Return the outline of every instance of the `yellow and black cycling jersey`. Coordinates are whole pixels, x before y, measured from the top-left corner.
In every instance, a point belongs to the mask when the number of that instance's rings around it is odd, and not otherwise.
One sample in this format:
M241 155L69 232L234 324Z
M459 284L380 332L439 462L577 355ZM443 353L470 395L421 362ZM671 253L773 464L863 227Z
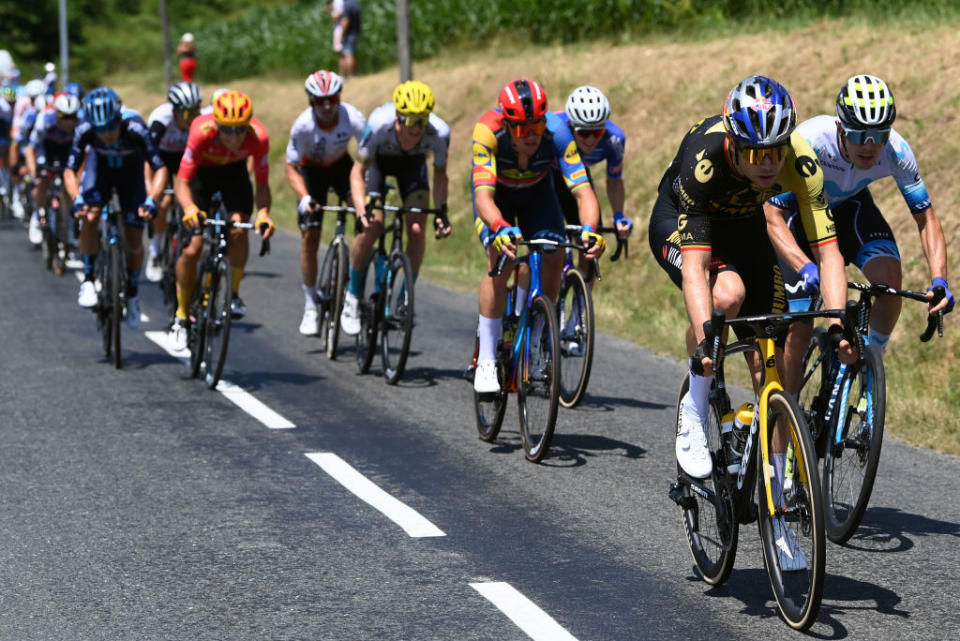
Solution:
M823 173L813 149L796 130L791 136L785 162L773 185L765 190L735 171L733 143L727 135L720 115L702 120L694 125L683 139L678 152L662 179L668 181L677 200L679 245L683 251L691 249L709 250L712 246L711 226L735 221L744 222L751 219L763 221L763 203L774 195L791 190L797 195L802 220L811 248L836 240L835 226L828 209L823 189Z

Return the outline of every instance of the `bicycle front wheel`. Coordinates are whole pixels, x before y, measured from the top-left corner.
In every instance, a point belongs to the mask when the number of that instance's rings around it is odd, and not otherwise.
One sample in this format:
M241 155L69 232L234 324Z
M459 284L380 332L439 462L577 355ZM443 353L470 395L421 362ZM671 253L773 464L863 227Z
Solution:
M828 428L824 421L832 382L830 378L832 358L832 354L825 328L818 327L813 330L812 336L802 361L802 374L801 385L798 395L798 404L810 430L819 460L824 457Z
M524 331L518 387L519 418L521 438L526 457L529 461L538 462L544 459L554 432L559 401L559 387L560 369L558 332L553 303L546 296L540 295L533 300L529 313L529 322Z
M123 304L121 297L123 278L123 262L121 254L121 249L118 244L111 244L109 248L110 278L110 286L109 291L111 311L110 320L113 343L113 357L115 368L121 368L122 364L121 349L121 319L123 311Z
M331 360L335 359L339 341L340 327L340 317L343 308L344 294L348 280L349 270L349 254L346 243L334 241L328 249L325 255L317 287L321 301L322 309L320 330L327 358Z
M377 292L373 294L361 296L358 302L358 308L361 324L360 332L356 335L356 359L359 373L366 373L371 366L376 350L379 320L384 306L382 292ZM376 287L374 282L376 270L375 263L377 259L375 254L366 267L364 280L366 284L364 292L368 292Z
M867 508L878 468L882 444L885 414L885 373L881 356L875 346L867 345L862 360L847 369L841 384L840 392L823 468L823 486L826 503L826 529L828 537L836 543L844 543L855 533Z
M720 439L720 409L715 398L711 403L710 413L706 427L708 446L715 464L711 478L701 481L710 496L705 496L692 488L689 482L679 482L672 491L680 492L676 500L682 509L682 522L692 557L704 581L711 585L722 585L729 577L733 569L737 551L739 528L733 494L736 477L728 475L727 462ZM679 430L681 403L689 389L689 373L684 377L678 396L675 424Z
M98 331L101 333L102 349L106 358L110 358L112 354L113 338L112 332L113 326L111 317L112 313L112 306L110 298L111 286L110 282L113 275L110 271L108 255L102 248L96 256L96 282L100 284L96 309Z
M204 361L206 366L205 381L208 389L215 389L222 373L228 349L231 320L232 282L232 269L228 258L225 256L216 262L211 277L206 318L203 324L205 336L205 352Z
M569 269L565 274L558 304L558 321L560 332L560 353L562 361L560 383L560 404L567 408L575 407L582 399L589 381L594 349L594 314L591 291L582 273L577 269Z
M497 392L489 394L480 394L473 391L476 423L478 433L481 439L487 442L491 442L495 440L501 428L505 413L507 401L507 395L505 382L506 372L502 359L498 357L497 366L497 374L500 388ZM479 338L476 338L475 355L479 347Z
M208 271L206 265L206 258L201 258L201 268L192 294L189 311L189 321L188 346L190 353L190 365L191 377L196 378L199 374L204 359L205 349L205 326L207 312L206 308L209 292L207 286Z
M825 536L822 500L813 443L796 402L792 396L781 390L774 390L768 397L767 425L772 439L777 431L787 448L785 471L780 496L773 490L776 486L764 471L760 443L756 449L758 520L765 567L781 614L791 628L804 631L816 621L822 598L825 567ZM774 514L770 513L766 497L768 483L773 494Z
M391 256L386 276L384 297L383 320L381 334L381 352L384 375L388 384L396 384L404 373L412 336L414 312L414 287L412 269L409 258L403 252L395 252Z

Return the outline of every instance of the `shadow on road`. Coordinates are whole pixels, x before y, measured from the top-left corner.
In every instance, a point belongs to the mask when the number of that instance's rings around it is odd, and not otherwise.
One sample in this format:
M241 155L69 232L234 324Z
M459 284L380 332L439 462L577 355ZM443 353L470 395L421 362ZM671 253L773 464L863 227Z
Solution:
M674 406L661 403L656 403L634 398L603 396L599 396L593 395L588 392L580 403L576 406L576 410L592 412L610 412L614 411L619 407L629 407L645 409L663 409Z
M646 453L644 448L604 436L587 434L571 434L555 433L552 440L550 449L542 463L546 466L565 467L580 466L586 464L588 458L595 457L610 452L622 452L623 456L632 459L644 458Z
M228 371L223 375L232 383L241 387L249 392L259 389L273 383L300 385L310 385L322 381L324 377L313 374L306 374L293 372L249 371L244 372Z
M892 553L907 551L915 546L911 536L947 535L960 538L960 523L947 522L889 507L869 507L855 535L846 543L847 547L870 552Z

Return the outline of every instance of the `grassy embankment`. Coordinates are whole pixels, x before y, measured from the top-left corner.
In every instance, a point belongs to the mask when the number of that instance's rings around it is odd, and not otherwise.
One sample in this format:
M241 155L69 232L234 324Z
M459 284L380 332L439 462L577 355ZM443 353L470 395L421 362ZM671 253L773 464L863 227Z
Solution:
M503 83L517 76L536 77L547 89L553 109L559 109L571 88L587 82L601 87L611 99L614 120L627 132L626 162L627 212L636 222L630 261L614 264L604 261L604 281L595 291L599 327L662 353L680 358L685 317L681 296L650 258L645 228L659 179L688 126L705 116L717 113L728 89L745 75L763 73L782 80L799 104L802 118L832 111L836 91L849 75L868 71L888 80L898 100L897 128L912 145L947 236L949 249L960 234L960 205L954 168L960 142L944 133L955 129L960 103L960 70L954 62L960 55L955 22L939 26L883 27L848 20L825 21L790 31L775 31L695 42L669 42L662 38L621 45L599 43L524 49L454 49L416 65L416 76L432 85L439 97L436 112L451 125L450 202L455 234L443 243L430 241L424 276L465 292L475 290L485 261L472 230L468 173L471 130L481 112L492 107ZM886 357L888 384L887 432L913 443L960 455L960 365L956 358L960 335L950 317L945 338L922 346L915 338L923 326L921 305L907 304ZM291 122L305 106L301 78L277 73L230 81L229 85L252 94L257 115L272 133L271 171L276 217L286 229L295 229L294 202L283 177L283 155ZM920 290L929 283L916 228L892 180L886 180L870 188L896 233L904 260L905 286ZM366 112L388 99L398 76L393 69L349 80L343 98ZM145 90L142 75L136 82L121 76L112 79L127 103L146 113L163 99L159 71ZM299 305L298 267L289 265L290 305ZM598 185L602 208L609 212L602 185ZM203 87L208 97L213 85Z

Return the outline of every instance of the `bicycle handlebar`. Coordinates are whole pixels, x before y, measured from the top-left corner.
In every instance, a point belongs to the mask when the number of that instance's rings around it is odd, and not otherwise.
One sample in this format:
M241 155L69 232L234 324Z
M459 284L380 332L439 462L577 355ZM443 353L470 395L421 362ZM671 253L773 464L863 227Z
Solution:
M247 223L218 219L206 218L203 222L203 226L218 227L226 227L230 229L236 228L250 230L257 226L253 223ZM261 257L270 253L270 239L263 239L261 242L261 247L258 255ZM266 222L259 225L259 231L261 235L270 227Z
M854 282L847 282L848 288L855 289L863 293L861 295L875 298L884 295L894 295L926 303L932 306L937 305L945 296L945 289L940 286L932 287L933 297L928 299L928 292L923 292L897 289L881 283L870 284ZM932 337L935 330L941 339L943 335L943 312L941 311L936 314L928 316L927 327L919 336L920 342L928 342Z
M621 239L618 233L619 230L614 226L598 226L595 231L600 234L609 233L614 233L617 244L616 249L610 257L611 263L618 260L622 251L624 259L629 259L629 239ZM579 234L582 230L582 225L565 225L565 231L569 233L571 232Z
M551 252L561 248L568 248L584 252L590 249L577 244L557 241L549 239L535 239L530 241L524 240L517 240L515 244L519 246L531 246L537 248L535 250ZM494 269L488 272L488 276L496 278L501 275L504 267L509 257L505 254L501 253ZM598 281L602 280L600 273L598 259L591 259ZM517 261L524 261L528 258L526 257L517 257Z

